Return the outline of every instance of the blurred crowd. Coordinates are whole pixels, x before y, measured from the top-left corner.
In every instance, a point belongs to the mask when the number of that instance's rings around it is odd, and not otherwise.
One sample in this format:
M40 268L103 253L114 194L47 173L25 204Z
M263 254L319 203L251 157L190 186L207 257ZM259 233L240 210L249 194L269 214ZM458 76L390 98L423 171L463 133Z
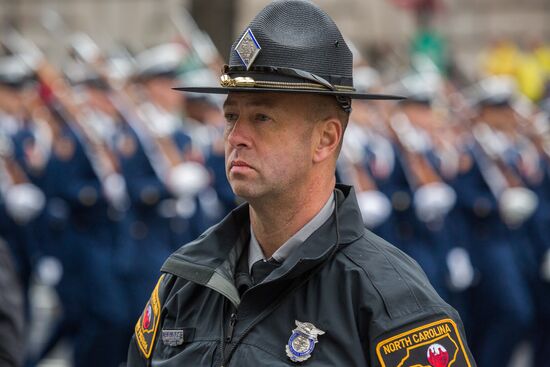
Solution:
M225 178L223 135L225 121L219 96L182 94L171 88L208 81L215 85L223 62L205 38L180 35L172 41L134 54L123 48L105 54L87 35L76 34L67 50L67 62L61 67L53 66L36 46L13 30L2 35L3 52L0 63L0 359L33 366L50 353L61 340L69 341L73 366L118 366L124 363L132 330L159 276L159 269L170 253L201 234L239 204ZM449 71L444 43L428 30L420 32L411 44L409 71L392 81L358 56L354 82L358 90L391 92L409 98L403 102L355 101L336 174L338 181L354 185L365 225L418 261L441 296L460 311L471 345L479 366L506 366L520 343L528 341L533 351L532 366L549 366L544 352L550 350L550 99L550 48L538 41L522 52L511 41L499 40L486 50L477 80L465 81ZM63 310L46 339L33 353L25 353L32 316L28 293L32 281L54 287ZM3 323L4 315L12 315L11 321Z

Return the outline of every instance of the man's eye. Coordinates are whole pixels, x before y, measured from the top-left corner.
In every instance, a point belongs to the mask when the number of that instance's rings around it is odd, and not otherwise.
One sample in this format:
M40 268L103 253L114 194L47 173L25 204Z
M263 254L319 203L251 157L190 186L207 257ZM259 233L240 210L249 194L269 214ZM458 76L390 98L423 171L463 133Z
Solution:
M256 114L255 119L257 121L263 122L267 122L268 121L272 119L268 116L263 114Z
M234 122L238 119L238 115L233 113L226 113L225 116L226 121L229 122Z

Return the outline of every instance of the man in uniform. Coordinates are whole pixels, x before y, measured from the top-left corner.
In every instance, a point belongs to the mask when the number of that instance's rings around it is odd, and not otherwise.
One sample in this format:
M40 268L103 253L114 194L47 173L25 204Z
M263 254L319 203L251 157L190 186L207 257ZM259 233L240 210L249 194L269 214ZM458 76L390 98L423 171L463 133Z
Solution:
M165 262L160 278L136 325L129 351L129 366L164 365L222 366L287 365L338 366L396 366L401 365L476 366L468 349L459 315L437 295L416 263L394 247L365 229L352 187L335 184L335 167L353 98L392 98L388 96L362 94L354 92L352 77L352 55L337 27L324 11L307 1L285 0L271 3L259 13L232 48L229 63L221 78L221 88L181 88L187 91L228 94L224 105L226 170L233 192L248 201L196 240L182 247Z
M519 155L513 137L513 120L512 116L513 85L500 78L481 80L472 93L473 120L467 127L471 134L471 139L465 150L471 159L470 166L455 178L454 186L457 191L459 215L464 219L463 233L467 234L472 257L472 264L476 270L478 279L471 290L471 325L470 344L481 366L502 366L510 364L514 351L527 337L534 324L534 306L529 293L528 268L535 268L529 264L531 243L525 227L536 211L538 200L534 192L526 187L520 172L516 169Z

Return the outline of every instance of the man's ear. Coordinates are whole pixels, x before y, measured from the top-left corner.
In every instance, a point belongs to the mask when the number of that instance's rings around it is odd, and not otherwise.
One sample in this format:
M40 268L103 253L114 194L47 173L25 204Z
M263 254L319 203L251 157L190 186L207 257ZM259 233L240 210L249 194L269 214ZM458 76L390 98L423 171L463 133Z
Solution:
M343 133L342 123L337 119L332 117L317 123L316 130L316 137L313 155L313 162L318 163L323 161L332 156L337 152Z

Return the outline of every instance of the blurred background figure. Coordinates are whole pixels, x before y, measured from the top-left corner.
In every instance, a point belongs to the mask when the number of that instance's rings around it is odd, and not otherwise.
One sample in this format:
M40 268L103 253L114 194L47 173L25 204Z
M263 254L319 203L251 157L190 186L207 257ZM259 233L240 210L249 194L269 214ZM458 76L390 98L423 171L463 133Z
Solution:
M511 102L514 93L512 81L501 76L482 81L474 94L473 117L468 128L473 133L466 149L470 155L472 163L469 169L463 172L457 179L462 214L467 218L466 230L471 237L469 242L475 246L471 252L474 265L479 272L479 282L472 290L472 339L481 362L487 365L503 365L509 362L514 349L521 341L526 339L534 321L533 301L530 295L527 274L523 273L525 269L529 243L525 235L525 224L534 214L538 205L537 195L525 184L525 179L517 169L520 157L519 144Z
M168 254L199 235L242 202L232 191L225 177L223 96L174 92L175 86L217 85L227 52L237 33L268 0L149 0L97 2L86 0L76 2L20 0L3 4L0 10L0 334L0 360L14 366L124 366L129 339ZM355 100L336 174L338 181L354 185L365 226L402 249L421 265L439 294L460 311L472 349L481 367L550 367L546 354L550 347L550 39L550 3L539 0L488 0L481 2L455 2L448 0L352 0L341 2L314 0L334 18L351 45L355 63L354 84L359 91L401 94L408 99L398 103Z
M25 346L24 341L23 293L22 293L12 260L12 256L4 241L0 239L0 263L1 267L0 276L0 306L0 361L3 366L15 367L22 366Z

